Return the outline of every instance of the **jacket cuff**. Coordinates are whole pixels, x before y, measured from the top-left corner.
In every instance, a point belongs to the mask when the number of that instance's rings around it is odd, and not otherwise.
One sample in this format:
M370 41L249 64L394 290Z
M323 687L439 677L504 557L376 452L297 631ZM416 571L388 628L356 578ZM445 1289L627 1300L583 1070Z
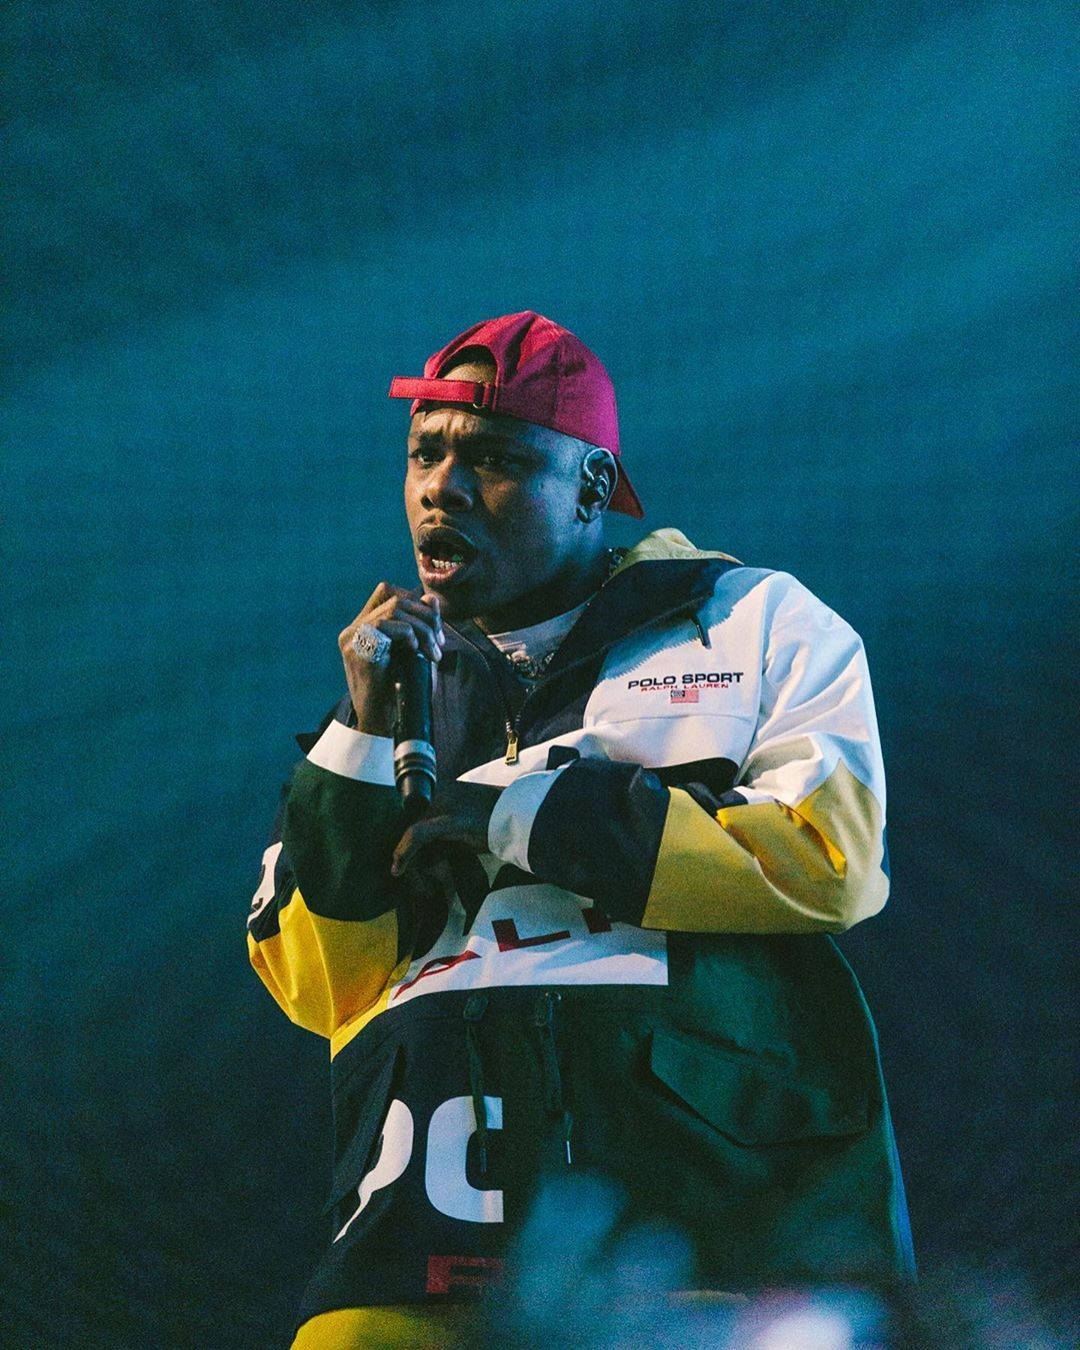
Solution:
M542 770L521 775L503 789L493 810L488 827L488 844L490 852L502 861L529 872L528 853L531 832L536 816L556 778L568 766L564 765L554 770Z
M394 787L393 741L390 737L376 736L349 728L336 720L331 722L307 755L309 762L330 772L356 781Z

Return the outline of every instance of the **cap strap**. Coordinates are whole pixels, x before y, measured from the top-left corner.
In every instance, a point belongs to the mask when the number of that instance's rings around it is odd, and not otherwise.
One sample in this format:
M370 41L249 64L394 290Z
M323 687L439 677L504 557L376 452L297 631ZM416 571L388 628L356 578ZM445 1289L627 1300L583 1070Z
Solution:
M479 410L494 408L495 403L496 387L494 383L487 383L429 378L412 378L394 376L391 382L389 397L428 400L467 404Z

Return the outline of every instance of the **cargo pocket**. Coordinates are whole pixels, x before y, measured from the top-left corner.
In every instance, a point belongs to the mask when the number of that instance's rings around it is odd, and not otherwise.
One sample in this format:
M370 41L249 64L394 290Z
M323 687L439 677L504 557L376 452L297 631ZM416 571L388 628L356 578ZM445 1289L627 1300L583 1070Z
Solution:
M364 1073L360 1067L336 1089L334 1104L335 1160L329 1198L323 1209L323 1215L331 1214L344 1197L355 1189L373 1161L373 1152L379 1138L396 1085L400 1080L400 1069L404 1056L399 1047L373 1072Z
M746 1146L791 1143L817 1138L858 1134L866 1130L869 1122L868 1094L859 1088L839 1091L797 1080L789 1071L758 1058L730 1051L656 1027L651 1038L650 1061L651 1072L692 1111L733 1141Z

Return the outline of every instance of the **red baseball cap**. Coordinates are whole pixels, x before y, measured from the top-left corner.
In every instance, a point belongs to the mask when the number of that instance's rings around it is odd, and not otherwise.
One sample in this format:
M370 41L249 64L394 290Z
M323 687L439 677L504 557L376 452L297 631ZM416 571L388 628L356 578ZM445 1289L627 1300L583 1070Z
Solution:
M619 462L619 475L610 508L640 518L645 512L621 465L615 397L612 382L600 360L568 330L530 310L480 322L464 331L425 361L423 378L393 377L388 396L413 399L409 414L414 414L423 401L466 405L478 411L509 416L544 426L609 450ZM476 347L486 350L495 362L495 383L443 379L440 372L453 366L458 353Z

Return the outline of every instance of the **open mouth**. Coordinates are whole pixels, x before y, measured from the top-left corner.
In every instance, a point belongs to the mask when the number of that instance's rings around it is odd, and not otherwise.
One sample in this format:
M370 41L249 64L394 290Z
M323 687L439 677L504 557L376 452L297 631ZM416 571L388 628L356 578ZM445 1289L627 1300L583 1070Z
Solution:
M449 527L438 526L422 529L418 535L417 546L420 577L425 584L445 584L461 575L475 558L477 551L474 545L463 535Z

